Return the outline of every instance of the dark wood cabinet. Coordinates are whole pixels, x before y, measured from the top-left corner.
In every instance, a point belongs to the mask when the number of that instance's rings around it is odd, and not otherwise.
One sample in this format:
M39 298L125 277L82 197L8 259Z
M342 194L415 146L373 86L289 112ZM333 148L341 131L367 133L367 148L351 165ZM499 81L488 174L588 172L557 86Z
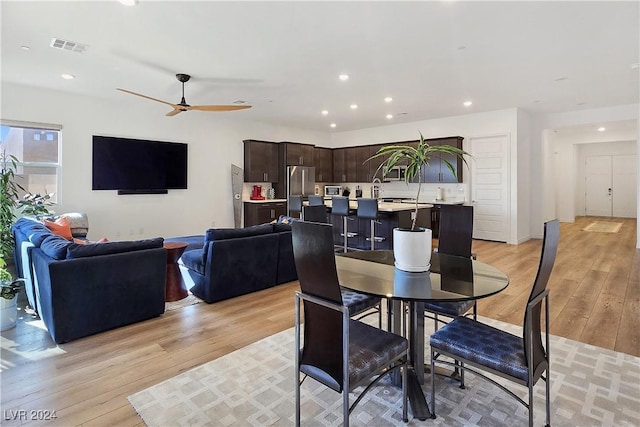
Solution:
M338 183L347 182L346 167L346 149L338 148L340 149L333 149L333 181Z
M338 183L353 182L370 182L372 178L369 162L364 163L370 156L370 146L359 146L355 147L339 148L333 150L333 181Z
M423 182L432 183L459 183L463 182L462 172L463 162L460 158L453 154L443 153L433 156L428 167L423 167L422 171L423 177ZM431 145L450 145L462 149L463 137L450 137L448 138L442 138L426 140ZM448 161L451 165L455 173L450 170L446 163Z
M253 140L244 140L244 182L278 182L278 144L272 142Z
M279 218L280 215L286 215L286 202L274 202L254 203L244 202L244 227L245 227L267 223Z
M281 142L280 145L284 152L284 158L287 166L293 166L297 165L308 166L314 166L314 146L309 144L296 143L292 142Z
M367 162L367 160L370 156L370 146L360 146L356 148L356 182L371 182L372 178L370 170L370 162Z
M314 147L314 154L315 178L316 182L332 182L334 178L333 175L333 150L328 148L318 147Z

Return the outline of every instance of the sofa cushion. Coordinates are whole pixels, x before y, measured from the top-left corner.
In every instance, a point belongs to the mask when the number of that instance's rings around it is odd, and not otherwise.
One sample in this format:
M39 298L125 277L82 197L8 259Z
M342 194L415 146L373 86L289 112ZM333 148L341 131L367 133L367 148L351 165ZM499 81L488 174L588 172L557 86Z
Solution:
M71 259L128 252L155 248L159 248L163 246L164 238L157 238L133 241L105 242L107 243L79 245L74 244L69 246L66 252L66 258Z
M39 247L43 240L47 237L51 236L52 232L43 224L37 220L25 218L19 218L14 225L14 228L25 235L35 246Z
M209 241L224 240L244 237L248 237L273 233L273 228L271 224L261 224L244 228L229 228L207 229L205 236L205 241Z
M202 275L205 275L204 264L202 256L202 249L191 250L185 251L181 257L181 263L186 267L191 270L195 271Z
M276 223L274 224L273 225L272 223L274 232L278 233L285 232L290 232L292 231L291 226L290 224L284 223Z
M66 239L57 235L51 234L41 242L40 248L46 255L57 260L62 260L66 258L67 252L67 248L72 245L77 247L77 245Z

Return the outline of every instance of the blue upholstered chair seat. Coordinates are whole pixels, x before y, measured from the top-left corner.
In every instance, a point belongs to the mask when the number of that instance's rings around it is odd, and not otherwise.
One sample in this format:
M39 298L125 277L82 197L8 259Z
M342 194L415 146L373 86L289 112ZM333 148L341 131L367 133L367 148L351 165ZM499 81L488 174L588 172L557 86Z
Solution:
M464 301L462 302L449 302L429 303L425 303L425 310L437 314L442 314L447 316L454 317L461 316L468 312L474 305L474 301Z
M400 357L405 354L408 348L408 341L401 336L376 328L355 320L349 320L349 383L352 390L365 380L369 379L373 373L389 365L390 360ZM327 386L338 392L342 392L342 384L337 383L331 376L314 367L302 364L299 371L312 376Z
M458 317L431 335L430 344L435 351L442 351L447 353L487 367L501 373L507 374L528 383L528 374L522 337L517 336L465 317Z
M191 270L195 271L202 275L205 275L205 266L203 260L202 253L202 249L198 249L194 250L189 250L185 251L181 257L181 263L185 266Z
M345 288L340 287L344 306L348 307L350 316L353 316L372 308L380 304L381 298L368 295L349 290Z

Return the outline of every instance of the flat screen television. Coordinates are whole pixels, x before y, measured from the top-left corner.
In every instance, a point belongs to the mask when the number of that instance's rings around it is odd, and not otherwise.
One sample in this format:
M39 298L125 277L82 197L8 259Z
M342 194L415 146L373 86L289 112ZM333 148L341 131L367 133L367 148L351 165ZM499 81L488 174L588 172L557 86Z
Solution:
M92 168L92 190L118 190L118 194L160 194L165 193L170 189L187 189L187 144L170 142L155 141L93 135Z

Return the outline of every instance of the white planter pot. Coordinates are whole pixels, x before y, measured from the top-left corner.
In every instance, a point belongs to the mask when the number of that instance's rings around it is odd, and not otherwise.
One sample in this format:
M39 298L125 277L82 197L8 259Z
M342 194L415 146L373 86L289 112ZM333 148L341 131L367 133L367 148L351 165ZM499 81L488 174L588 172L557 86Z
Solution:
M417 228L413 231L406 229L394 228L393 233L393 248L396 268L404 271L415 272L429 271L432 248L432 229Z
M13 297L15 298L9 300L4 298L0 297L0 331L3 331L15 327L16 323L17 315L17 296Z

